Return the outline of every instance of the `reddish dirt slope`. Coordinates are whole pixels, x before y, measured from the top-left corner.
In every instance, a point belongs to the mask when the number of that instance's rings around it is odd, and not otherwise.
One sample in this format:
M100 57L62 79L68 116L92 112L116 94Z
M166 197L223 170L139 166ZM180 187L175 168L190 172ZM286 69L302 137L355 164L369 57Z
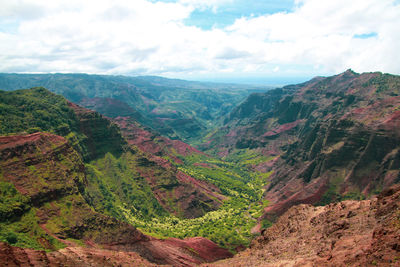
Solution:
M47 253L43 251L39 251L30 249L25 249L9 246L8 244L0 242L0 266L20 267L21 266L38 266L42 267L53 266L86 266L90 267L105 266L109 267L114 266L160 266L151 263L134 252L121 252L110 250L92 248L74 247L69 247L53 252Z
M206 262L212 262L233 256L227 250L219 248L216 244L204 238L197 237L184 240L175 239L159 240L153 240L139 243L136 248L140 253L131 251L126 247L120 246L114 246L108 249L106 244L103 249L98 246L91 247L88 242L88 247L72 246L56 251L50 252L14 247L0 241L0 266L35 266L39 267L46 266L125 266L158 266L162 265L183 266L194 266ZM148 260L143 258L143 254Z
M321 207L315 207L303 204L293 207L280 217L275 225L263 231L261 236L252 243L250 248L230 259L205 266L317 266L400 266L400 185L385 191L375 199L360 201L345 201Z

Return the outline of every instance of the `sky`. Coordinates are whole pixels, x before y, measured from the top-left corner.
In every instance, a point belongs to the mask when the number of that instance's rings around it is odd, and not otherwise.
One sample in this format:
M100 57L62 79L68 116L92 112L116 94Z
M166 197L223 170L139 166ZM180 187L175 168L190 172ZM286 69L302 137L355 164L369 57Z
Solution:
M400 0L282 0L278 1L260 0L70 0L0 0L0 72L27 73L82 73L122 75L155 75L192 80L207 80L211 81L276 84L306 80L319 75L326 76L342 72L350 68L357 72L377 71L400 74Z

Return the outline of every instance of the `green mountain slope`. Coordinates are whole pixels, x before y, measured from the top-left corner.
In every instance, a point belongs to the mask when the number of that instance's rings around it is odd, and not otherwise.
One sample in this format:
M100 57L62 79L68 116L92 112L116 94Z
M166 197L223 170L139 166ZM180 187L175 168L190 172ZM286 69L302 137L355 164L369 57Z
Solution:
M107 152L115 154L120 154L124 149L125 142L121 136L118 129L115 125L104 119L97 113L84 110L77 106L69 102L61 96L56 95L41 87L28 90L6 91L0 91L0 134L2 135L19 133L23 132L28 133L43 131L54 133L65 137L72 145L83 157L86 161L103 156Z

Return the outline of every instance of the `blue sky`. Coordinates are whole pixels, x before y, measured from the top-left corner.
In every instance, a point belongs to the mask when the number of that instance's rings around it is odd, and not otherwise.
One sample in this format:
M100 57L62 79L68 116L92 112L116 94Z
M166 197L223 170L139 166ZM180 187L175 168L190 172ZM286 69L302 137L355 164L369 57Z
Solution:
M229 2L220 6L215 10L211 9L213 8L197 9L191 13L189 18L185 19L184 22L187 25L197 26L205 30L208 30L214 28L222 28L230 25L234 23L236 19L243 17L252 17L281 12L290 12L294 7L294 1L290 0L274 1L240 0Z
M2 0L0 7L0 72L42 73L55 72L68 73L72 72L123 75L156 75L174 78L231 82L280 84L304 81L314 76L335 74L350 68L358 72L378 71L400 74L400 63L396 56L400 47L400 0L394 0L284 0L280 1L228 0L129 0L65 0Z

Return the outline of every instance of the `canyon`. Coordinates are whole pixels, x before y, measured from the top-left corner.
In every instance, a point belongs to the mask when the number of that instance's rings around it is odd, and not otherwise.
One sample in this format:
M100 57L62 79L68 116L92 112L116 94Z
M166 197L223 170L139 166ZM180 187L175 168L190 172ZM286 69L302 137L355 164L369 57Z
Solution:
M347 69L344 73L329 77L317 77L305 83L273 89L250 88L241 91L236 85L215 85L151 77L134 78L82 75L0 75L0 95L0 183L1 187L0 224L0 264L12 266L56 266L69 265L106 266L159 265L190 266L202 264L206 266L343 266L397 266L400 259L400 212L399 207L400 183L400 77L376 72L359 74ZM52 86L52 91L63 94L66 98L41 87L20 90L32 86ZM183 98L188 108L193 107L192 115L182 107ZM216 94L216 102L210 103L211 94ZM178 99L170 95L180 91Z

